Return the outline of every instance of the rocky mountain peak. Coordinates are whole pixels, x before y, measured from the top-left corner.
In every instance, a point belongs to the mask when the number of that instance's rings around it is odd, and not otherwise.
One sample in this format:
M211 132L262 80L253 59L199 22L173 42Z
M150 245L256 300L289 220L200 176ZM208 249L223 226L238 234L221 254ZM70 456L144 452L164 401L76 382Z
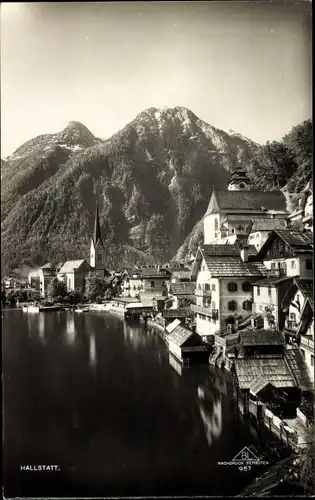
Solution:
M77 121L70 121L64 130L58 134L57 134L56 138L56 142L66 143L66 144L74 146L77 145L88 147L92 146L96 141L95 137L86 126L81 123Z

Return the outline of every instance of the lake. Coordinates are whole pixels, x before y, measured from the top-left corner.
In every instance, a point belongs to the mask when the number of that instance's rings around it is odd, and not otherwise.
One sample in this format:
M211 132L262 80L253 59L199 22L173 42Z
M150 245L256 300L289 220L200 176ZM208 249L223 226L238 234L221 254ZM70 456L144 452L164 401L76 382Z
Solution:
M221 461L230 461L242 448L259 442L259 437L247 420L243 421L238 412L229 373L209 366L191 367L183 370L169 353L162 339L153 328L127 325L119 318L104 312L92 312L80 314L70 312L24 313L18 309L2 310L2 336L4 391L4 497L87 496L119 496L202 495L217 496L238 494L262 471L260 466L244 473L236 467L217 465ZM20 470L25 465L56 465L58 470L50 471Z

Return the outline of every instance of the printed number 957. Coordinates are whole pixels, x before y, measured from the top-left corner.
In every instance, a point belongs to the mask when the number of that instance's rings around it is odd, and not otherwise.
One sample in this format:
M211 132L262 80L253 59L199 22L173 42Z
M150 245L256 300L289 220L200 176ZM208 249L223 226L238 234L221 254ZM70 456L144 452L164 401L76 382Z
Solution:
M241 471L247 471L251 470L251 466L240 466L239 469Z

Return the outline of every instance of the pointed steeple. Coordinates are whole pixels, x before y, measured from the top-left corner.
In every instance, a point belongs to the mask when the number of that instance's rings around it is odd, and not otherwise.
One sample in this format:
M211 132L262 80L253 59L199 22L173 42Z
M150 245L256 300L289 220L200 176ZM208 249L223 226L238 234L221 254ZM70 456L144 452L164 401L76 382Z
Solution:
M95 220L94 223L93 240L95 247L100 242L102 246L104 246L103 243L101 235L100 224L99 217L98 204L96 204Z

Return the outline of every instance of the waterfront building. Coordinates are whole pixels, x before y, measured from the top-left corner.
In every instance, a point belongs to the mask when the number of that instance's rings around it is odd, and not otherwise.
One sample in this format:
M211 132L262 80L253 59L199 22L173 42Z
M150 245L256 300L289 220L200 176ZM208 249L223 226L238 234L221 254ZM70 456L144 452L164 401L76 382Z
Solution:
M252 314L253 293L252 283L269 274L262 262L252 262L253 256L249 255L249 247L245 243L241 249L236 245L206 244L198 249L195 261L192 270L192 277L196 277L196 305L191 307L196 315L196 331L203 337L212 337L226 329L227 325L234 325Z
M256 417L259 411L257 403L260 393L269 384L276 388L286 392L292 399L297 400L297 384L285 358L285 350L284 341L280 332L275 330L260 330L254 331L250 330L240 332L240 348L238 356L234 360L234 372L240 393L244 414L250 410L250 400L254 403L252 406L256 406Z
M287 219L288 214L285 197L282 191L272 191L268 192L251 190L250 184L245 171L236 171L232 173L230 181L225 191L213 190L207 211L204 217L204 243L234 243L237 236L247 237L251 227L251 218Z
M76 260L66 261L58 273L57 277L60 281L64 281L66 283L68 292L76 290L84 291L85 283L85 279L87 275L91 270L91 267L85 259Z
M54 277L55 279L63 264L61 263L54 264L50 262L37 269L29 272L28 277L28 281L29 287L38 290L40 293L40 295L43 299L47 294L49 285Z
M171 308L175 309L186 308L195 303L195 293L196 283L188 281L187 282L181 281L183 282L171 283L169 291L169 297L171 304Z
M168 334L166 340L170 352L180 363L191 363L198 360L206 360L208 356L207 350L205 345L198 334L186 328L176 320L167 327Z

